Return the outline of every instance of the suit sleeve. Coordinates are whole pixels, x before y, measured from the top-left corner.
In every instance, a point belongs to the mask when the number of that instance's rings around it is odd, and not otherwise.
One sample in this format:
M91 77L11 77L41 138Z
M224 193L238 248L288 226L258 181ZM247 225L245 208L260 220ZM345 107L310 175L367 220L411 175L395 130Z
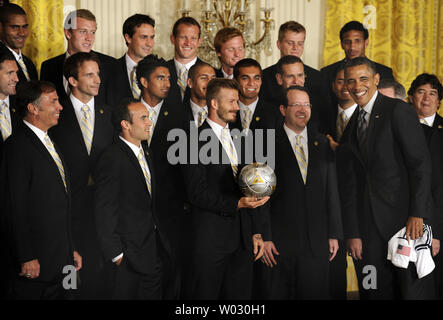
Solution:
M327 194L328 224L328 239L343 239L343 229L341 215L341 211L340 200L338 190L335 155L328 145L328 142L325 142L325 147L328 153L327 160L328 158L327 167Z
M118 157L112 157L112 149L108 149L100 158L96 166L94 173L94 179L96 186L94 198L94 212L96 221L96 225L99 242L104 253L106 261L110 260L123 252L123 247L119 236L116 232L116 228L118 221L120 184L119 179L120 171L119 173L120 162Z
M416 217L421 217L425 219L430 218L430 211L429 205L431 182L431 160L425 137L415 112L410 106L402 102L396 105L392 117L392 125L395 137L401 149L405 165L408 172L409 187L410 191L409 204L409 216Z

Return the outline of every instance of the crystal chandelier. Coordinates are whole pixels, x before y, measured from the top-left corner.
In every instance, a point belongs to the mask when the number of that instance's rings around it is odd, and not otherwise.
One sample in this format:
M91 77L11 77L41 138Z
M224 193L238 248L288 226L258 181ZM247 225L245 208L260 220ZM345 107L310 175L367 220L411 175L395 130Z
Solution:
M255 57L262 52L269 56L272 55L271 37L270 32L274 27L274 20L271 19L271 11L274 9L270 7L270 0L265 0L265 8L260 8L264 14L264 18L260 19L263 29L260 33L261 37L257 40L254 33L254 23L250 16L250 6L254 0L200 0L201 14L200 22L202 29L202 43L199 49L199 57L203 60L219 68L219 61L214 48L214 38L218 30L225 27L235 27L241 31L245 40L245 57ZM184 0L181 12L182 16L189 16L190 12L188 4L188 0Z

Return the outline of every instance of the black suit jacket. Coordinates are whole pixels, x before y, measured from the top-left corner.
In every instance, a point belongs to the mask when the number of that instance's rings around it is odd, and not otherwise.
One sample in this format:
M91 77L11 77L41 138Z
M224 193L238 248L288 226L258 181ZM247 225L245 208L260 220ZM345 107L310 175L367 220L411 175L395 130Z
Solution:
M186 88L185 93L183 98L182 100L180 89L177 82L178 79L177 74L177 70L175 66L174 59L172 59L167 61L167 65L170 72L170 84L171 84L169 93L168 94L168 100L172 103L180 104L184 101L186 101L191 98L190 97L190 88L188 87ZM201 58L197 58L197 62L202 60L199 59Z
M217 78L224 78L223 71L222 73L222 68L218 68L220 69L215 69L215 73Z
M118 59L114 65L114 70L112 73L113 77L111 82L110 80L110 90L107 91L107 102L109 103L116 104L124 98L133 98L131 83L129 82L126 63L126 55L124 55L119 59Z
M14 273L20 273L22 263L37 259L40 264L40 275L35 281L49 282L60 281L65 276L62 272L65 265L73 265L73 246L71 234L70 201L70 177L68 168L61 152L54 142L55 148L63 163L67 186L66 191L57 165L46 148L32 130L22 123L20 128L7 140L4 149L4 160L2 172L2 182L6 188L6 201L7 227L15 263Z
M267 102L263 99L259 98L256 107L252 116L251 122L249 127L251 130L260 129L275 129L279 127L283 122L283 118L279 110L272 105ZM243 129L241 123L240 110L237 114L236 122L234 123L234 127L238 128L241 130Z
M31 60L22 53L23 60L31 80L37 80L38 78L38 74L34 64ZM22 69L18 63L17 62L18 72L18 77L19 81L17 85L18 85L23 82L27 81L26 77ZM4 43L0 41L0 51L1 53L5 53L9 54L15 61L15 57L11 51L6 47Z
M15 96L9 96L9 108L11 119L12 131L13 133L21 127L22 120L18 113L18 111L15 106ZM0 165L2 160L3 150L5 142L1 136L1 133L0 136Z
M207 164L203 163L200 158L196 163L183 163L183 171L186 190L191 206L191 249L193 254L229 254L240 248L252 251L252 234L262 233L263 223L263 214L260 208L253 210L237 209L238 202L242 195L233 175L232 168L229 162L228 157L214 132L206 121L199 129L199 135L203 132L207 140L198 142L199 152L209 140L214 148L204 153L214 160ZM234 136L232 141L236 144L235 140L240 137ZM239 173L242 168L239 164ZM236 150L239 155L240 150Z
M417 217L430 218L430 210L429 203L431 180L431 161L425 138L416 114L409 105L400 100L391 98L378 94L372 110L366 135L366 143L364 149L360 151L357 135L357 121L359 112L355 112L348 124L349 128L342 137L342 143L338 151L338 160L340 191L342 203L344 230L346 238L358 238L362 236L365 224L362 218L364 211L372 215L382 237L387 241L404 226L409 216Z
M94 108L95 112L94 129L91 150L90 154L88 155L79 123L76 116L75 111L70 98L61 101L63 108L58 125L54 127L50 130L50 134L61 150L64 156L67 165L71 173L72 199L73 217L77 219L88 214L90 212L93 188L93 183L91 176L99 156L107 146L111 144L113 140L114 130L111 121L111 108L106 105L95 103Z
M308 91L310 95L310 100L312 105L311 118L311 126L315 126L323 133L325 132L326 124L329 118L327 113L329 108L325 107L330 103L326 84L319 71L304 64L304 70L306 77L304 86ZM282 87L278 84L276 79L277 69L277 64L275 64L263 70L263 81L260 92L260 97L278 109L283 102L283 92Z
M144 175L137 158L131 148L117 136L115 142L107 147L99 159L94 174L94 179L96 186L94 201L94 209L98 234L98 238L106 260L110 261L121 253L123 253L132 270L138 273L147 274L152 273L158 257L157 246L157 239L161 239L164 248L168 251L169 246L166 239L162 233L155 201L156 191L156 174L152 164L152 153L144 147L145 154L151 177L151 193L149 193ZM160 237L155 237L157 232Z
M329 252L328 239L342 239L342 226L339 194L338 196L335 162L335 157L325 136L308 127L308 166L306 186L303 182L296 157L294 153L287 135L282 126L278 128L276 139L276 154L275 172L277 179L277 184L275 192L271 197L268 239L273 241L281 256L292 256L302 253L306 253L327 259Z
M41 64L40 79L51 82L56 86L58 96L60 100L66 99L67 95L63 85L63 68L66 58L66 51L65 53L45 61ZM113 101L107 101L107 94L108 90L111 90L110 84L113 80L114 76L113 72L115 68L116 59L112 57L92 50L91 53L95 53L98 57L100 61L100 76L101 82L98 96L96 97L98 102L109 104L115 103Z

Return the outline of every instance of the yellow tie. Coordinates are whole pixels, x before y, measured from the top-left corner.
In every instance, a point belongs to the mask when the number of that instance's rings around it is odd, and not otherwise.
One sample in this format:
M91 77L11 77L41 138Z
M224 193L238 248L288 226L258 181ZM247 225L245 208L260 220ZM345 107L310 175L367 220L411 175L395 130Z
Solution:
M84 140L87 150L88 154L90 154L92 144L93 134L93 128L92 119L88 105L84 105L81 109L83 112L83 117L82 117L80 126L81 128Z
M238 176L237 175L238 169L238 161L232 141L230 134L229 127L228 129L227 127L222 129L221 140L223 147L229 158L234 177Z
M23 60L23 57L19 57L21 58L17 61L21 68L28 82L29 81L31 80L25 64Z
M138 85L137 84L136 71L136 67L134 67L131 73L131 87L133 96L135 99L139 99L141 94L141 91Z
M337 119L337 141L340 139L345 129L347 118L345 112L346 111L341 111Z
M10 121L9 121L7 116L8 108L7 104L3 101L0 107L0 127L3 140L4 141L11 135L12 131L12 129Z
M65 189L66 191L67 189L65 174L64 168L61 160L58 154L55 149L53 144L48 135L46 134L44 138L47 148L47 149L54 160L57 166L63 182Z
M198 114L198 127L200 127L206 119L208 114L207 110L203 108Z
M151 194L151 179L147 164L145 161L145 159L143 153L144 153L142 149L140 149L138 156L138 160L143 172L149 193Z
M148 140L148 145L150 145L152 139L153 133L155 126L154 117L156 113L154 109L150 108L148 108L148 114L149 118L152 123L152 125L149 131Z
M296 138L295 151L297 162L298 160L299 167L302 177L304 184L306 184L307 168L307 162L306 157L301 141L302 136L297 134Z
M243 129L249 129L250 124L252 115L252 112L250 108L249 107L246 107L242 108L243 117L242 121L242 125Z
M187 75L187 71L186 67L182 67L179 72L179 76L177 82L180 88L182 98L183 100L185 89L186 91L187 83L186 85Z

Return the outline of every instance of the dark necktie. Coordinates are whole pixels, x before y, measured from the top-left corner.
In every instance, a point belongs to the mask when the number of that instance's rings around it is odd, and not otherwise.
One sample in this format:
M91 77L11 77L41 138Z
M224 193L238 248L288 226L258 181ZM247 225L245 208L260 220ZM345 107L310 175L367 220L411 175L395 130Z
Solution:
M360 109L358 117L357 136L359 143L360 148L362 148L364 145L366 141L367 128L368 124L367 125L366 117L368 113L365 111L366 110Z

